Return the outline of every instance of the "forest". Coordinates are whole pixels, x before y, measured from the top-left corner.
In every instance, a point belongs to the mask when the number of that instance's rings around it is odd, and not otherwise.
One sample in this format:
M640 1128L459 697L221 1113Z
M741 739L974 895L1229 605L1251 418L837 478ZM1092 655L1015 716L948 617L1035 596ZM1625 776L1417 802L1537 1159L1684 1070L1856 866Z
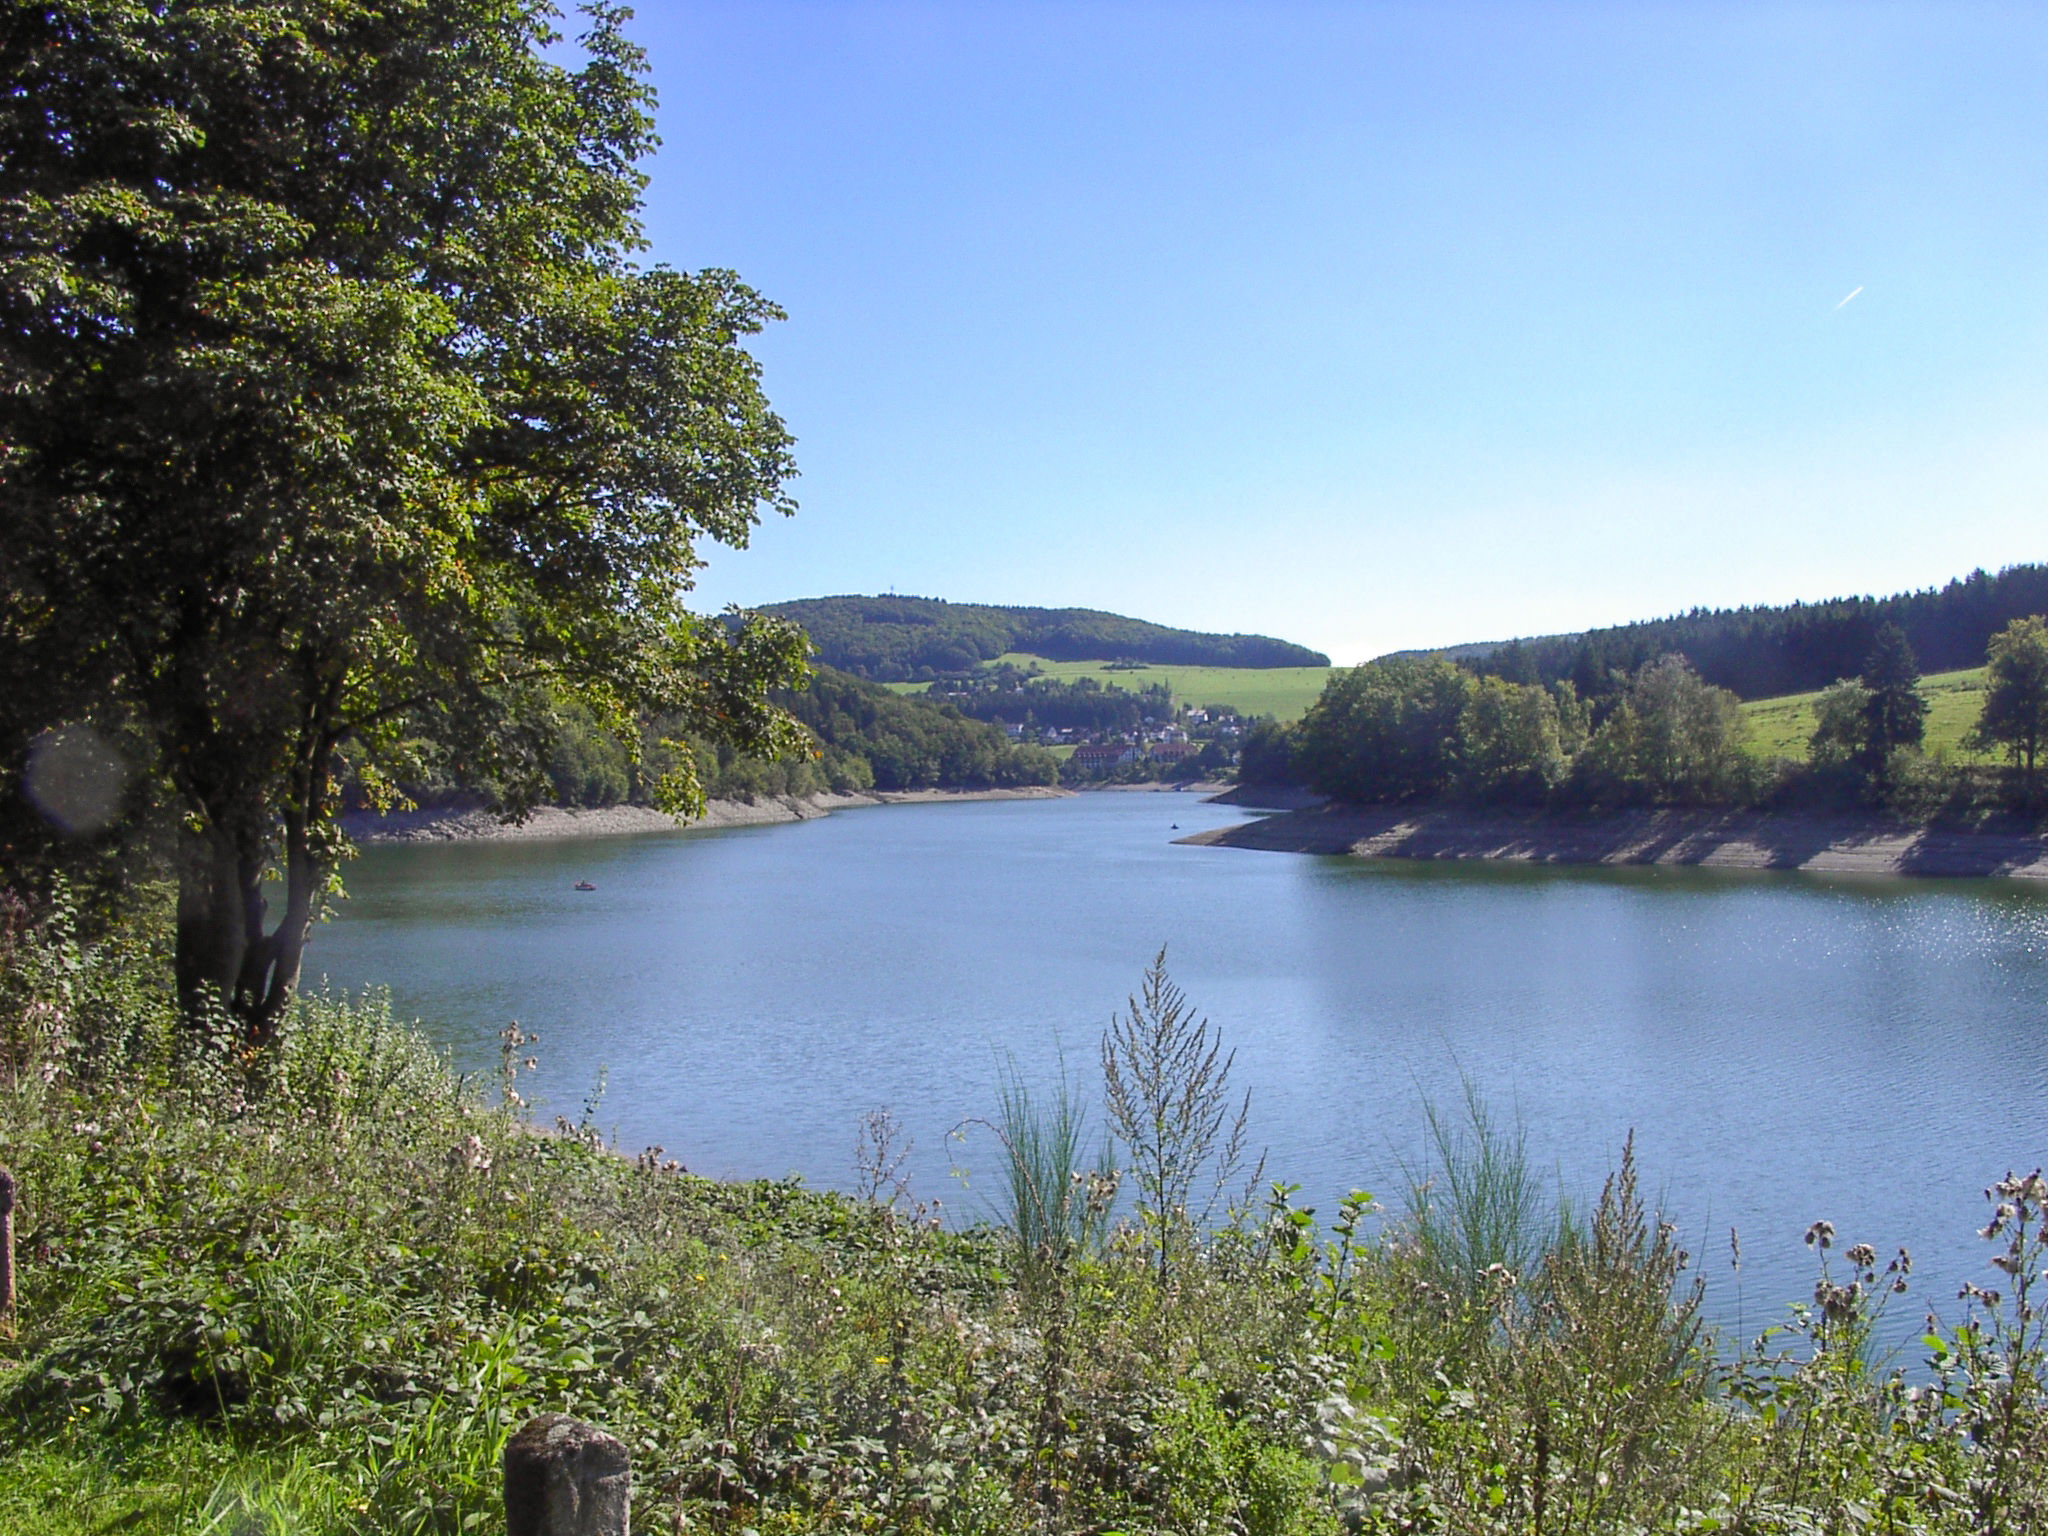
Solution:
M1871 808L1908 816L1973 818L2038 809L2037 757L2048 738L2048 632L2039 616L2015 619L1990 636L1977 658L1988 662L1985 701L1968 741L1978 750L2003 752L2010 766L2002 770L1958 763L1922 750L1927 710L1915 651L1900 625L1879 623L1864 653L1823 691L1803 757L1767 759L1743 750L1745 726L1737 693L1710 681L1687 655L1671 651L1627 669L1593 672L1586 694L1571 677L1541 683L1482 673L1445 656L1394 656L1333 675L1322 696L1295 727L1260 721L1245 737L1239 778L1249 784L1301 784L1340 800L1358 803L1446 799L1560 809L1659 805Z
M1607 692L1614 673L1628 674L1664 655L1681 655L1703 680L1747 700L1817 690L1858 671L1884 625L1900 628L1923 669L1936 672L1979 665L1991 636L2016 619L2048 611L2048 566L2022 563L1990 574L1980 569L1942 586L1880 598L1862 597L1724 610L1696 608L1682 615L1578 633L1512 641L1502 645L1454 647L1444 653L1472 672L1518 683L1572 683L1581 697Z
M804 689L783 691L776 699L802 725L811 749L773 760L713 741L674 718L656 715L643 724L637 762L621 742L571 701L561 701L548 769L556 804L581 807L654 802L654 786L674 767L680 741L693 753L698 780L711 798L881 790L1004 788L1057 783L1058 763L1043 747L1013 743L999 725L967 715L947 701L897 695L876 684L821 666ZM407 786L412 798L431 804L454 788L430 783Z
M894 596L840 596L768 605L761 612L802 626L824 665L878 681L923 681L966 674L1008 653L1024 652L1062 661L1094 660L1254 668L1328 665L1328 656L1290 642L1260 635L1198 633L1089 609L1054 609L951 603L940 599Z

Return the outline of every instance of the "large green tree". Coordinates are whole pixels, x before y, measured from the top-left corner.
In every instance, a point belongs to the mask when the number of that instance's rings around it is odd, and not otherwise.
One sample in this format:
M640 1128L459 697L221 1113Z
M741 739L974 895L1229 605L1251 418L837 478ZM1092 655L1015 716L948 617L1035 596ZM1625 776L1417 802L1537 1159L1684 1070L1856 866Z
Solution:
M1919 746L1923 740L1928 703L1919 690L1920 672L1906 634L1897 624L1886 622L1879 629L1859 679L1866 692L1864 758L1866 769L1879 784L1886 780L1894 754L1904 748Z
M1309 784L1322 793L1357 803L1426 798L1443 793L1455 780L1462 764L1464 711L1474 680L1451 662L1438 658L1392 657L1333 674L1297 729L1296 764Z
M1978 721L1972 733L1971 744L1981 750L2004 749L2022 769L2024 791L2029 805L2036 797L2038 756L2048 741L2048 624L2039 616L2016 619L1991 639L1988 650L1985 696Z
M8 8L0 34L0 499L0 686L14 753L37 729L91 718L116 723L148 751L137 770L165 786L178 823L178 985L193 1011L224 1000L255 1044L270 1037L296 984L307 928L336 858L336 767L344 748L372 787L422 741L457 781L491 785L511 813L543 794L557 700L574 699L630 743L641 711L676 711L694 729L768 754L796 747L799 733L768 693L802 678L802 637L788 624L694 616L685 603L704 539L742 546L764 507L788 511L789 443L742 342L778 313L729 273L640 266L640 165L654 145L643 63L613 6L592 4L572 57L539 0L53 0ZM681 752L664 803L686 809L696 792ZM282 874L281 912L266 910L266 871Z
M1630 677L1621 700L1589 740L1573 766L1582 791L1596 799L1641 799L1660 804L1714 804L1737 796L1743 776L1742 719L1735 695L1704 682L1683 658L1674 654L1643 665Z

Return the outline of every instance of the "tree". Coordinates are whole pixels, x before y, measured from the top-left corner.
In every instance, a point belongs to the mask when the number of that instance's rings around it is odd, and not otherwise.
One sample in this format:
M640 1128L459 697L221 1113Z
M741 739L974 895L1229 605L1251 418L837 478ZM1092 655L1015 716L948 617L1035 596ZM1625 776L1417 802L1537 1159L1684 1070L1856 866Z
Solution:
M559 64L545 0L57 0L13 11L0 38L0 496L6 751L61 723L97 718L136 732L178 819L177 981L189 1015L224 1001L252 1044L269 1040L296 985L308 925L337 858L335 762L344 746L373 793L404 767L407 742L430 742L458 783L495 783L509 815L546 794L557 700L574 700L633 751L640 713L672 710L706 733L768 755L797 748L802 737L768 692L803 677L802 635L786 623L694 616L685 605L702 538L741 547L765 506L789 512L790 442L741 343L780 313L727 272L639 267L641 162L654 145L643 61L605 0L588 6L579 63ZM698 799L687 751L658 798L679 811ZM274 863L283 877L282 914L269 921L263 883Z
M1338 798L1358 802L1424 798L1442 793L1454 780L1460 766L1463 712L1473 678L1445 659L1390 658L1334 674L1297 729L1297 765L1313 788Z
M1859 678L1843 678L1823 691L1815 706L1816 727L1810 738L1809 755L1814 762L1824 766L1863 762L1867 754L1871 725L1871 691Z
M1711 803L1726 799L1737 790L1742 768L1740 744L1742 721L1735 695L1704 682L1681 656L1668 655L1640 666L1630 678L1622 701L1594 733L1574 764L1574 777L1594 798L1643 798L1659 803Z
M1917 747L1923 740L1927 703L1918 690L1919 670L1905 633L1897 624L1887 622L1879 628L1859 679L1868 695L1865 705L1866 729L1862 755L1866 769L1880 784L1886 778L1893 755L1902 748Z
M1985 696L1978 721L1971 734L1971 745L1979 751L2002 747L2021 768L2028 804L2033 802L2036 784L2037 757L2048 738L2048 627L2040 616L2015 619L1991 639L1988 649Z
M1470 688L1461 725L1463 746L1459 782L1465 791L1482 800L1541 800L1563 771L1558 704L1552 694L1540 686L1519 684L1496 677L1481 678Z
M1263 717L1252 721L1245 730L1240 751L1238 781L1244 785L1263 786L1291 785L1298 782L1297 748L1296 731L1275 719Z

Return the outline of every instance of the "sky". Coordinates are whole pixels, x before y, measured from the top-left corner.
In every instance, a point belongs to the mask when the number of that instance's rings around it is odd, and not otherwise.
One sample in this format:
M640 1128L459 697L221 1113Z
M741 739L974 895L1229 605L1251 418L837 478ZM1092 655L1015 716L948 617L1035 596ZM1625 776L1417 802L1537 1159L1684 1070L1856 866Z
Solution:
M661 101L646 212L653 261L736 270L789 315L754 343L769 397L796 437L798 514L768 520L745 552L710 547L699 606L891 590L963 601L1098 607L1193 629L1276 633L1353 663L1390 650L1567 630L1708 607L1896 591L2048 555L2048 6L1923 5L1124 3L645 3L635 22Z

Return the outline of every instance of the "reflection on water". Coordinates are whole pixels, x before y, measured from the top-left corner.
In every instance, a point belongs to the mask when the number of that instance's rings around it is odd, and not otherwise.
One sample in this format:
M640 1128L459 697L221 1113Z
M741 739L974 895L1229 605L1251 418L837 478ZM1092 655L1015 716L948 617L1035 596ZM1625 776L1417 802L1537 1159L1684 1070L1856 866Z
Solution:
M628 1150L659 1142L698 1172L849 1182L857 1116L885 1104L914 1132L917 1190L976 1215L986 1179L958 1186L951 1165L992 1174L989 1147L948 1142L948 1130L992 1107L997 1061L1008 1053L1027 1075L1093 1075L1098 1033L1163 943L1174 975L1234 1043L1272 1171L1326 1210L1352 1186L1391 1192L1420 1149L1422 1099L1452 1100L1461 1070L1526 1124L1531 1155L1575 1194L1594 1193L1631 1127L1645 1174L1701 1259L1716 1316L1753 1328L1812 1287L1802 1231L1823 1216L1849 1241L1914 1247L1919 1301L1950 1311L1961 1278L1980 1276L1981 1188L2003 1171L2048 1161L2048 901L2013 885L1855 880L1683 870L1582 870L1358 862L1174 846L1172 837L1240 814L1181 795L1099 794L1058 801L898 806L788 826L583 842L372 848L347 871L352 900L316 937L308 968L350 988L381 982L471 1069L494 1062L495 1032L511 1017L541 1034L538 1092L574 1116L602 1066L610 1073L600 1118ZM1727 1265L1729 1227L1742 1231L1741 1287Z

